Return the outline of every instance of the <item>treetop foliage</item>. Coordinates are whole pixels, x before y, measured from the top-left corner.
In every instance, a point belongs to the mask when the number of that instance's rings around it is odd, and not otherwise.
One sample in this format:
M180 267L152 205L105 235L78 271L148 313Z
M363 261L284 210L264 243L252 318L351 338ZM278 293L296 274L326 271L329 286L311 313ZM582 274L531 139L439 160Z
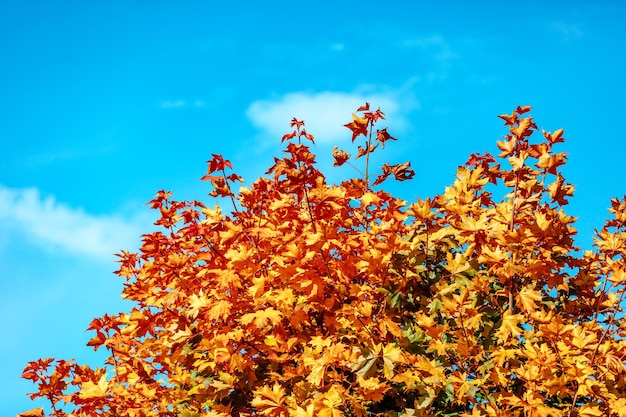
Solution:
M376 416L626 417L626 323L623 310L626 287L626 199L611 200L611 217L596 235L594 250L581 253L574 245L575 219L563 210L575 190L561 174L567 156L553 149L563 140L563 130L538 132L527 105L500 117L509 131L497 145L500 154L472 154L442 195L407 203L380 188L390 178L403 181L414 177L409 162L383 165L380 173L371 174L370 155L397 140L380 124L385 114L364 104L346 125L357 145L355 157L336 147L333 151L335 165L351 164L359 174L337 185L327 183L307 143L315 141L302 122L293 118L284 153L254 184L234 190L241 179L227 159L214 154L202 179L212 184L211 196L223 203L211 206L199 201L175 201L170 192L159 191L149 205L160 213L157 231L144 235L139 253L121 252L118 275L125 280L123 297L135 303L131 311L93 319L88 328L94 333L87 345L109 352L101 369L50 358L29 362L22 375L38 386L32 397L49 399L49 410L34 409L20 416L224 417L229 416L307 417Z

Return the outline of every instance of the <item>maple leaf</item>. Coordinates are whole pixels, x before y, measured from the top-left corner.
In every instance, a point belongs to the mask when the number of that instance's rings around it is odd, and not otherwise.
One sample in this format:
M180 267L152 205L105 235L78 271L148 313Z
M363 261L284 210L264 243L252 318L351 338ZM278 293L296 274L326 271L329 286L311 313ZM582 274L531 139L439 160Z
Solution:
M532 117L527 117L519 120L517 127L511 126L510 130L512 134L514 134L518 139L522 139L526 137L531 135L534 129L536 129L536 125L532 121Z
M281 140L281 143L285 141L285 140L289 140L295 137L297 133L296 130L295 130L290 133L284 135Z
M383 361L383 373L386 378L390 380L393 378L394 374L393 375L394 368L396 363L402 363L403 361L402 351L398 345L392 344L384 346L380 352L380 355Z
M353 113L352 115L353 121L350 123L343 125L348 128L352 131L352 143L359 135L367 136L368 132L369 120L364 118L359 117Z
M397 139L396 138L391 136L387 131L387 127L384 128L376 131L376 140L382 144L383 148L387 140L392 140L396 141Z
M379 118L381 119L385 119L384 114L379 108L374 112L372 112L368 110L363 112L363 114L364 118L368 120L373 124L377 122Z
M204 308L210 305L210 303L207 296L201 292L198 294L192 294L189 298L189 305L191 308L189 309L188 316L193 318L197 317L199 312Z
M45 417L44 410L43 408L37 408L21 413L16 417Z
M518 303L523 310L529 313L534 312L537 308L536 302L541 302L543 298L539 292L535 290L534 285L531 287L526 286L521 289L517 297Z
M458 402L462 402L467 401L468 398L471 399L475 398L476 392L478 391L480 384L481 380L467 380L467 373L461 373L457 371L448 379L455 384L455 400Z
M334 166L341 166L352 156L343 150L338 150L338 146L335 146L332 151L332 155L334 159Z
M515 112L514 111L511 115L505 114L497 116L505 121L505 125L512 125L516 123L517 121L517 116Z
M597 342L597 337L595 333L586 332L585 329L580 326L576 326L573 330L572 335L573 335L572 342L572 346L582 350L585 349L591 349L595 347L595 342Z
M390 172L383 172L382 174L378 175L374 181L372 182L372 186L375 186L380 184L386 180L389 176L392 173Z
M294 409L290 409L289 411L290 413L290 417L314 417L315 415L315 405L311 403L305 408L307 409L300 407L302 406L298 406Z
M357 382L359 387L363 389L363 398L367 401L380 401L384 398L384 394L392 388L385 382L381 381L375 377L365 379L357 375Z
M160 190L157 194L153 200L149 201L146 205L150 205L153 209L159 208L160 209L163 205L163 203L169 199L172 195L172 193L168 191Z
M549 143L553 144L561 142L564 142L565 140L562 136L565 130L561 129L556 130L558 131L552 132L547 132L544 130L542 130L542 133L546 139Z
M312 134L308 133L304 130L302 130L300 134L300 136L304 136L307 140L310 140L313 144L314 142L314 136Z
M322 417L343 417L344 413L342 409L343 402L344 402L340 393L333 385L330 389L323 394L322 399L323 406L320 410L318 415Z
M293 117L290 123L290 126L293 127L295 126L297 130L300 130L304 125L304 121L302 120L298 120L294 117Z
M275 382L272 388L265 385L253 392L255 396L250 403L251 406L260 409L261 414L266 415L281 414L286 410L285 399L285 389Z
M524 316L520 314L512 314L510 310L506 310L502 317L502 322L499 328L495 334L499 343L504 343L513 337L522 335L518 326L524 319Z
M517 138L513 137L509 137L508 140L502 141L496 141L496 144L498 148L502 151L498 156L501 158L506 157L513 155L517 144Z
M260 329L265 327L268 323L269 325L274 326L282 320L283 316L281 312L271 307L251 313L244 314L239 320L241 324L246 325L254 322L255 326Z
M92 381L86 381L82 383L81 388L78 395L80 399L102 398L106 396L108 387L108 383L106 379L107 376L106 373L102 375L97 383L93 383Z
M359 112L365 111L369 111L370 106L369 102L365 102L365 104L359 107L356 111Z
M230 313L232 307L232 303L227 300L220 300L214 303L213 303L208 312L207 317L210 320L226 320Z
M405 162L407 163L402 164L398 164L391 166L391 172L394 176L396 180L401 181L409 180L414 177L415 173L413 170L409 169L410 165L410 161Z
M216 154L212 154L212 159L207 161L208 165L208 170L207 175L211 174L217 171L224 171L226 167L232 169L232 165L230 161L224 159L222 155Z
M355 158L359 158L373 152L376 149L378 145L373 145L371 144L365 147L358 146L358 150L357 154Z
M605 413L599 409L598 405L584 404L577 410L580 417L600 417L605 416Z
M563 154L553 154L543 153L540 157L536 165L539 168L545 169L550 174L556 175L558 167L564 165L566 161L566 156Z
M549 194L553 201L560 205L568 205L567 197L573 196L574 191L574 187L570 184L566 184L565 180L561 174L557 172L557 177L555 181L548 185L548 190Z
M369 192L365 192L361 198L361 203L363 207L368 207L372 205L376 205L380 204L381 200L381 199L377 193Z

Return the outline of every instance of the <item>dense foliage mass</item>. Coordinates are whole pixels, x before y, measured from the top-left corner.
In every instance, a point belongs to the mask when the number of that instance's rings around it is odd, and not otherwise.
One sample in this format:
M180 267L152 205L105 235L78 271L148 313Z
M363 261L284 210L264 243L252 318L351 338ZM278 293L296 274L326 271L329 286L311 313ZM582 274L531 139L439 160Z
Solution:
M390 176L403 181L413 176L409 163L383 166L381 175L370 175L370 155L394 139L385 129L375 129L385 115L364 105L347 125L358 148L354 159L345 151L334 148L335 165L363 163L358 176L335 186L327 183L305 141L314 141L300 120L293 119L284 155L253 185L233 191L234 184L241 181L228 160L214 154L203 179L213 183L211 195L232 206L230 215L198 201L174 201L170 193L161 190L149 204L160 212L159 231L144 235L139 253L121 252L118 274L126 280L123 297L136 303L130 312L96 318L88 328L95 333L87 345L109 351L105 367L93 368L63 360L43 359L29 363L22 375L38 385L31 397L48 398L50 410L34 409L21 416L211 416L326 417L359 416L626 417L626 323L623 312L626 283L626 200L611 200L611 218L597 233L594 250L581 253L573 245L574 219L563 210L574 190L559 171L567 158L552 148L563 139L563 130L538 133L528 107L518 107L512 114L501 116L509 133L498 143L499 156L472 154L443 194L409 204L378 188Z

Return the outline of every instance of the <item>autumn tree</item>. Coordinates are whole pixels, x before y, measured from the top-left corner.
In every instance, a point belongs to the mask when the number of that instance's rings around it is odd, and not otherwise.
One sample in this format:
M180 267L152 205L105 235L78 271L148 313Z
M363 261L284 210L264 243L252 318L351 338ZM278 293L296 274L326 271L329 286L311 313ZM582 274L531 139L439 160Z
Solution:
M235 189L242 180L223 156L213 154L204 179L212 184L210 195L222 204L173 200L171 192L159 191L149 205L160 213L159 230L145 235L139 253L120 252L119 276L126 280L122 296L135 303L131 311L94 319L88 327L94 333L87 345L108 351L106 363L98 369L63 360L43 359L28 363L22 376L37 384L32 397L49 399L49 410L34 409L21 416L235 416L302 417L379 416L626 417L626 323L623 310L626 287L626 199L611 200L611 217L596 235L594 249L582 252L574 246L575 219L563 210L575 191L560 171L567 157L554 149L563 140L563 130L538 132L527 105L500 117L509 131L497 145L500 154L473 154L458 170L454 182L440 195L413 202L402 201L381 188L386 179L408 180L414 175L409 163L385 164L380 172L372 170L370 155L396 140L381 124L385 114L365 104L347 125L357 150L354 158L344 150L333 149L335 165L351 164L356 176L333 186L319 170L308 143L315 141L302 122L293 118L283 155L252 185Z

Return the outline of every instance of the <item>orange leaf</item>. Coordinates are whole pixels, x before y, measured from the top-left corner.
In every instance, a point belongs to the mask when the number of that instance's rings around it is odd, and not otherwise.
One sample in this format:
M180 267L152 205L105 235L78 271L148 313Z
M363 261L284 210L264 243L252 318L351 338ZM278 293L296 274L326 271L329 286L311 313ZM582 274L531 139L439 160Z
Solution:
M19 414L17 417L43 417L45 416L43 408L36 408Z
M300 120L298 120L294 117L293 117L290 123L290 126L293 127L295 126L297 130L298 130L304 126L304 121Z
M341 166L352 156L343 150L338 150L338 146L335 146L332 153L334 160L334 166Z
M367 119L358 117L354 112L352 115L353 119L354 120L350 123L343 125L348 128L352 131L352 143L360 135L367 136L368 130L369 120Z
M282 137L281 143L287 140L294 138L296 135L297 134L295 130L290 133L286 134Z
M274 326L282 320L283 316L280 312L272 307L252 313L244 314L240 319L241 324L246 325L254 322L255 326L260 329L264 327L268 324Z

